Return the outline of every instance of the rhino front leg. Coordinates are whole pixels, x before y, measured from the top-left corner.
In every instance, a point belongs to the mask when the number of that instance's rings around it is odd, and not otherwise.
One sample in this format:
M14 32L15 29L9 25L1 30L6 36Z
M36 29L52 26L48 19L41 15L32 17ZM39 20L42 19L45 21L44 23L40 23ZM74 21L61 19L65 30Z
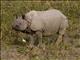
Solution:
M30 41L29 47L31 47L31 49L34 45L34 39L33 35L29 34L28 36L30 39L29 43Z
M39 43L38 46L42 46L42 32L38 31L36 33Z

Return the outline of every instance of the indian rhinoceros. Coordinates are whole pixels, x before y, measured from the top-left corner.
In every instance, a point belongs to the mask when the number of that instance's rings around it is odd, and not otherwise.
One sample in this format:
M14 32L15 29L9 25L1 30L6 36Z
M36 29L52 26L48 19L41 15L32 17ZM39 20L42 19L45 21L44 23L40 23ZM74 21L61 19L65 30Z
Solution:
M33 35L36 34L40 40L39 41L40 46L42 43L42 36L54 35L54 34L58 32L59 33L56 43L57 46L62 40L62 38L68 26L68 21L67 17L58 10L54 9L49 9L51 10L43 11L37 11L33 10L19 17L13 22L12 27L16 30L27 33L30 35L31 39L31 44L33 44Z

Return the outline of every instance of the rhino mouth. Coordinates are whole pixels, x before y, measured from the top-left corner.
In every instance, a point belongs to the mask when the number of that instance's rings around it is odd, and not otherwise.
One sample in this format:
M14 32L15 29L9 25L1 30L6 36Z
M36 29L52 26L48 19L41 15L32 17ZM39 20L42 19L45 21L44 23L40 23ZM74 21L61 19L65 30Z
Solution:
M15 28L11 28L14 30L18 32L20 32L30 34L35 34L37 32L35 31L34 31L28 27L24 30L20 30Z
M12 30L14 30L18 32L25 32L25 30L20 30L14 27L12 27Z

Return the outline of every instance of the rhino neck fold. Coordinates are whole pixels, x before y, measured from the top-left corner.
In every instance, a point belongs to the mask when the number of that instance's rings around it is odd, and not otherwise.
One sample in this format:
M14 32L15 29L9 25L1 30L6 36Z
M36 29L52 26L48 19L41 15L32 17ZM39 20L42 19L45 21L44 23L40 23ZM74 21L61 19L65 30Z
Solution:
M28 22L28 26L25 30L24 32L29 34L33 34L37 31L34 31L30 28L32 20L31 22Z

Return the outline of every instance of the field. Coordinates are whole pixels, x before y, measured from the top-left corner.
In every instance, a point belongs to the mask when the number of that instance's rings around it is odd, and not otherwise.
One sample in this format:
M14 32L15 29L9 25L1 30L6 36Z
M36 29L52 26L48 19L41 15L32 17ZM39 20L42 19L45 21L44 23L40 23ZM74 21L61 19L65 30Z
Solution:
M1 31L1 38L0 36L1 44L1 60L80 60L80 1L1 1L1 29L0 27ZM66 15L69 21L69 26L65 34L64 40L58 47L57 49L54 45L55 41L52 43L48 41L48 37L44 37L43 40L44 40L43 47L45 47L45 49L40 48L36 46L33 49L29 48L28 43L29 42L25 43L21 42L22 38L27 39L27 34L24 34L20 32L21 33L17 34L16 31L13 31L11 25L13 21L15 18L16 14L19 15L29 12L31 10L39 10L41 11L51 9L49 8L57 9L61 11L64 15ZM54 40L54 37L49 37L50 39ZM45 42L46 44L45 46L44 44Z

